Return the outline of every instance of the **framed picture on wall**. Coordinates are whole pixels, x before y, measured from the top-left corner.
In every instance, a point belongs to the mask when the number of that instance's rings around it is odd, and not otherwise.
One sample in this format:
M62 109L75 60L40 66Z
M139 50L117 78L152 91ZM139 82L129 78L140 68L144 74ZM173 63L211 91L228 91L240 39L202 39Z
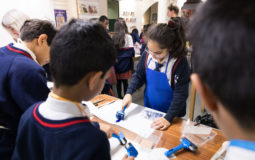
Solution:
M152 15L152 19L153 21L157 21L157 13L153 13Z
M63 27L64 23L65 25L67 21L67 17L66 10L62 10L54 9L54 13L56 26L57 29L61 28L62 25Z
M86 19L86 20L91 18L95 18L99 16L99 1L97 0L76 0L77 4L77 12L78 18L82 19Z

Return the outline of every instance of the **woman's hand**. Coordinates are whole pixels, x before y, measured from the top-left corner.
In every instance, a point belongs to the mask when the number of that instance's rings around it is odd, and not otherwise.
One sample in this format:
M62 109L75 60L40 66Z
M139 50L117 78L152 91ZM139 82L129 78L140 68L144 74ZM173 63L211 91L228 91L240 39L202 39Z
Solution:
M168 128L171 124L169 121L162 117L159 118L152 122L154 123L151 124L151 128L154 128L158 130L164 130Z
M129 107L132 101L132 95L131 94L127 94L123 97L122 106L122 111L126 105L128 109L128 107Z

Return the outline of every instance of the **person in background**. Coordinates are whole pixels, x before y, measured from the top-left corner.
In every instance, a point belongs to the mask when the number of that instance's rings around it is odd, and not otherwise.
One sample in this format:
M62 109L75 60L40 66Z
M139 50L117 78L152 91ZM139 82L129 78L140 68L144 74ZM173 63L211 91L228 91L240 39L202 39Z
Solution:
M138 30L136 28L132 30L131 35L133 40L133 44L137 43L136 42L140 44L140 40L138 32Z
M122 109L125 105L129 106L132 101L132 94L144 84L146 84L145 88L144 97L144 106L166 113L166 115L155 120L151 125L152 128L163 130L167 129L170 125L175 117L183 117L186 113L186 102L188 95L189 82L190 70L187 60L185 56L186 52L185 47L185 40L183 28L181 24L173 21L170 27L166 24L161 23L151 27L151 28L148 32L148 37L147 48L142 55L140 60L137 66L137 69L131 80L130 85L129 85L125 96L123 99Z
M48 21L33 19L25 21L20 31L20 40L16 43L7 45L7 46L0 48L0 119L0 155L1 159L9 159L13 151L17 132L18 122L23 112L31 105L39 101L45 100L49 92L46 82L45 70L41 66L48 63L50 47L52 40L56 33L55 27Z
M20 34L20 29L24 23L25 21L30 19L27 15L20 11L15 9L8 11L3 17L2 21L2 25L8 32L11 35L15 42L18 42ZM48 81L52 81L52 79L49 68L49 64L48 63L44 65L43 64L43 69L44 68L46 72L46 76Z
M18 39L20 34L20 29L26 20L30 19L27 15L20 11L15 9L9 11L3 16L2 21L2 26L7 30L14 40L16 43Z
M179 12L179 8L176 6L172 4L170 4L168 8L168 12L167 15L169 18L173 18L178 17Z
M176 6L172 4L170 4L169 8L168 6L168 11L167 16L171 19L167 22L170 23L173 21L177 21L176 20L181 22L181 23L183 27L185 32L185 29L184 22L182 18L178 16L179 12L179 8ZM170 25L172 24L167 24Z
M114 67L112 67L110 73L108 80L107 78L104 86L104 87L101 93L102 94L106 94L111 96L115 96L112 89L112 85L117 83L115 82L117 81L115 72ZM99 19L99 23L104 27L109 36L110 36L110 33L108 29L109 20L108 19L106 16L101 16ZM95 22L97 21L98 23L98 19L96 18L91 18L90 21L93 22L93 21Z
M134 64L133 59L135 52L133 45L133 41L131 35L129 35L127 31L127 27L125 22L122 18L118 18L120 19L117 19L114 25L114 34L112 38L116 49L118 53L117 54L117 62L115 65L115 70L117 78L117 87L118 97L122 99L122 85L123 83L124 90L124 94L126 93L128 85L128 79L132 78L132 73Z
M109 19L104 15L103 15L99 17L99 22L105 29L110 36L110 33L108 29L109 21Z
M50 60L51 58L50 68L52 72L54 82L54 86L46 101L34 104L22 115L19 126L15 149L13 154L12 159L23 159L30 160L45 159L49 160L62 159L89 160L111 160L109 142L105 133L98 128L98 123L91 122L89 112L87 106L81 105L83 100L88 101L101 92L106 79L109 77L110 69L114 64L116 59L116 52L112 41L101 25L96 22L86 21L73 18L70 22L62 27L53 40L50 52ZM123 159L131 160L134 158L125 156Z
M255 111L254 107L255 103L255 49L254 45L255 39L255 19L253 18L255 14L255 1L251 0L242 1L224 0L209 0L196 12L191 22L191 26L189 36L192 43L193 50L191 59L194 73L191 75L191 79L202 99L205 103L207 108L212 114L218 126L230 141L230 145L228 146L226 155L224 159L231 160L241 160L239 159L251 160L255 160Z
M146 24L148 25L144 25L143 29L143 33L142 36L144 43L143 41L140 51L141 56L144 52L144 51L147 47L147 37L146 36L149 29L151 25L152 24Z

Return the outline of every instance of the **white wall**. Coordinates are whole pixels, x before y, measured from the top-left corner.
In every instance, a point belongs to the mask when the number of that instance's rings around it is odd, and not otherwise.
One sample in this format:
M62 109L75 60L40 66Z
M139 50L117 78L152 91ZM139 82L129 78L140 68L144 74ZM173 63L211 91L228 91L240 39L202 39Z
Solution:
M77 12L77 1L75 0L51 0L52 2L52 8L55 9L63 9L67 11L67 19L68 21L73 18L77 18L78 17ZM99 8L98 12L99 16L104 15L108 16L107 12L108 8L107 10L107 0L98 0L99 2Z
M12 9L17 9L23 12L29 16L30 18L34 18L45 19L54 21L54 16L52 8L50 2L50 0L1 0L0 3L1 8L0 11L0 23L2 20L2 18L4 14L8 11ZM0 47L1 47L8 44L13 41L11 37L5 29L1 26L0 29Z
M128 10L133 10L135 11L136 21L136 26L139 31L140 32L143 25L143 16L147 9L155 3L158 2L158 23L167 23L168 20L167 15L167 9L170 3L172 3L176 4L177 0L139 0L121 0L119 4L119 9L121 14L123 10L127 11Z
M67 14L67 18L68 22L71 18L77 18L77 11L76 0L1 0L0 3L1 8L0 11L0 23L2 20L2 18L4 14L8 11L12 9L17 9L25 13L26 14L31 18L35 18L51 20L55 25L54 13L54 9L61 9L66 10ZM6 30L0 24L0 47L4 46L12 42L13 42L13 40ZM99 0L99 15L106 15L107 17L107 0Z
M131 16L123 16L123 12L125 11L130 12L135 12L135 18L138 18L137 17L136 12L136 0L123 0L119 1L119 16L123 18L131 18ZM137 23L138 22L134 23L127 23L128 29L130 33L131 31L131 27L133 26L137 26ZM138 20L137 19L136 20L136 21Z
M108 16L108 5L107 0L99 0L99 15L102 16L100 15L104 15Z
M135 8L136 24L136 26L139 31L139 34L143 25L143 19L142 21L144 13L148 10L147 9L155 3L159 1L157 0L143 0L139 1L133 0L126 0L126 1L130 2L134 1L136 5L135 5L134 9ZM126 7L124 5L123 7L120 3L119 7L122 8ZM125 1L125 0L121 0L124 1Z

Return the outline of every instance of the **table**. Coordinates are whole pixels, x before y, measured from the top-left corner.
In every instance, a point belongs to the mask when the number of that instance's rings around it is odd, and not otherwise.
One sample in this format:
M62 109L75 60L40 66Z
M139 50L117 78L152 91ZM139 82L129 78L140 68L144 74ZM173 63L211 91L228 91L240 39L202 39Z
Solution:
M218 133L217 134L213 139L209 141L201 147L200 147L196 153L194 153L187 151L181 151L175 154L177 158L175 159L178 160L206 160L211 158L214 154L221 146L224 141L226 141L226 139L220 130L214 129L213 130ZM179 118L175 118L173 121L172 125L166 130L161 132L163 133L163 134L157 146L157 148L164 148L169 149L174 147L180 144L179 137L180 139L181 133L181 125L184 120ZM111 125L112 130L115 132L123 132L128 139L133 140L134 140L137 135L134 133L126 129L116 125L110 124L96 117L95 117L91 120L99 122L100 124L104 124ZM110 101L117 98L106 95L100 95L91 100L93 101L92 102L98 99L100 99L105 98L110 100L107 101ZM100 103L104 103L106 102L102 102Z

